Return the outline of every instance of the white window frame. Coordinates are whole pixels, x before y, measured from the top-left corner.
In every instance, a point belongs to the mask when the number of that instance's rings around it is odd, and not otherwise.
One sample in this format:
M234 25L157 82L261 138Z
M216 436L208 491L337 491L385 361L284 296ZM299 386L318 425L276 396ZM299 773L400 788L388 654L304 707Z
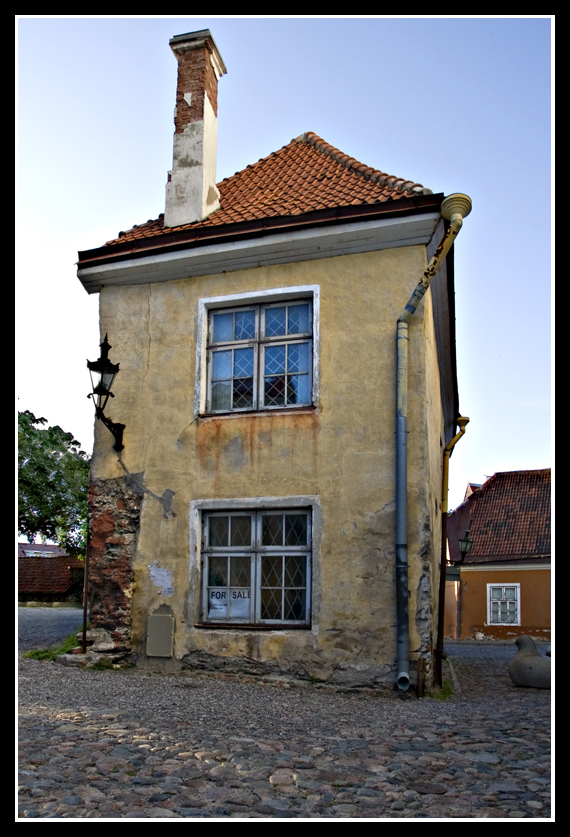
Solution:
M211 415L224 416L270 410L277 411L317 407L319 403L320 372L319 367L320 343L320 285L306 285L271 289L264 291L203 298L199 300L196 352L196 367L194 417ZM257 378L260 365L257 354L263 352L263 347L269 343L288 342L306 342L308 336L293 335L285 340L281 338L266 341L262 336L263 319L266 308L272 304L293 303L297 301L309 300L312 304L312 335L310 335L312 356L310 388L311 402L307 405L264 405L263 400L263 388ZM209 409L211 394L211 375L209 368L208 358L214 346L219 348L221 344L213 344L210 340L210 311L227 308L228 313L237 309L245 310L249 307L258 307L259 312L255 340L239 342L233 341L231 346L238 347L255 344L254 374L256 378L254 385L254 406L214 412Z
M292 627L310 627L311 622L312 514L310 508L287 508L235 509L220 509L205 512L202 519L201 581L201 623L216 626L261 626L273 628L281 626ZM237 615L227 616L232 592L229 572L226 585L210 585L209 562L216 558L227 558L231 561L232 557L250 559L250 588L235 586L233 592L235 594L247 589L250 602L250 618ZM306 515L307 525L307 543L302 545L263 545L262 536L263 517L288 515ZM214 518L237 517L251 514L251 544L238 546L211 546L209 542L209 528ZM272 556L285 559L304 557L305 587L287 586L284 571L281 575L281 584L267 588L263 585L262 567L263 559ZM281 590L282 608L285 609L285 593L287 589L304 590L303 599L304 619L269 618L262 613L262 589ZM226 617L210 616L210 599L215 593L225 607Z
M492 583L487 583L487 626L521 626L520 582L494 582ZM504 622L500 621L492 621L491 590L495 588L504 588L506 587L512 587L516 588L516 620ZM502 601L503 599L494 601Z
M322 528L322 513L319 495L290 495L281 497L267 496L261 497L214 499L197 499L191 501L189 512L189 583L189 607L194 616L194 627L241 629L240 627L262 629L313 629L315 614L313 598L313 589L317 589L320 563L320 548ZM258 623L203 621L203 615L207 612L204 601L204 590L209 580L204 576L204 564L202 551L204 532L204 515L211 512L232 513L254 513L261 511L289 512L307 511L309 515L310 537L308 547L310 552L309 565L307 571L307 601L306 620L302 623L274 621L266 621Z

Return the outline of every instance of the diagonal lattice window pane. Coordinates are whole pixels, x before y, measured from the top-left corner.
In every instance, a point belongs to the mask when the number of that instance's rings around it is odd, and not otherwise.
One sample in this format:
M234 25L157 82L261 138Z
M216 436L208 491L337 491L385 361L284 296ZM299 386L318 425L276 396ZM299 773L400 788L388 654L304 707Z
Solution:
M273 515L268 514L262 516L262 546L268 546L283 545L283 514Z
M306 404L310 403L310 378L308 374L301 375L289 375L287 381L287 402L289 405L296 404Z
M251 560L249 556L232 556L230 559L230 585L234 587L249 587L251 582Z
M307 514L285 514L285 545L290 546L298 546L307 544Z
M234 409L238 409L250 407L253 405L253 378L233 379L233 405Z
M261 583L261 587L277 587L281 588L282 584L282 556L264 556L262 560Z
M286 376L277 376L275 377L266 377L265 379L264 402L266 406L277 406L285 404L285 398Z
M309 359L310 355L308 342L305 343L294 343L289 345L287 356L287 371L290 373L309 373Z
M243 349L234 349L233 370L233 376L237 378L248 378L253 376L253 366L254 352L253 348L247 348Z
M240 340L253 339L255 336L255 311L235 312L235 339Z
M285 556L285 570L284 587L305 587L306 571L306 560L305 556Z
M293 620L300 621L305 619L305 590L300 590L288 589L284 591L284 620Z
M282 617L282 590L280 589L262 589L261 594L261 619L273 619L280 620Z
M288 307L288 334L305 334L311 332L310 321L310 307L308 303L304 303L297 305L292 305Z
M286 368L285 364L286 360L286 349L285 345L279 345L277 346L266 346L265 351L265 375L277 375L285 372Z
M231 535L230 546L250 546L252 541L251 530L251 516L231 516ZM231 584L238 584L232 581Z
M211 517L209 524L209 545L212 547L225 547L229 545L228 539L229 537L229 516L221 516L219 517Z
M265 311L265 336L270 337L286 335L286 307L277 307L275 308L267 308Z

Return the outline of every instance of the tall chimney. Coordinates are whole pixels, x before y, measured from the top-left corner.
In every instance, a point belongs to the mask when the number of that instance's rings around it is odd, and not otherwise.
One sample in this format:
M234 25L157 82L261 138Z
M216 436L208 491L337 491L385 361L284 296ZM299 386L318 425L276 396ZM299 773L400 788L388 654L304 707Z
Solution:
M219 192L216 186L217 112L218 79L227 71L210 31L207 29L176 36L169 42L178 63L177 97L174 117L175 127L173 151L173 167L168 177L164 223L166 227L173 227L202 220L219 208Z

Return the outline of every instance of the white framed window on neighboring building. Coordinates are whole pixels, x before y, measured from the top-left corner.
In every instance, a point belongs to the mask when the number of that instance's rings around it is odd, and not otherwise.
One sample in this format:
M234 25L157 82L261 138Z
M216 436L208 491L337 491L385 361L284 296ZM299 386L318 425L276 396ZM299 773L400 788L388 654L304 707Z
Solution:
M272 508L268 509L241 509L206 511L202 514L201 581L201 623L223 625L309 626L311 617L311 589L312 519L311 510L306 508Z
M199 300L195 415L211 415L313 407L318 404L319 286L305 286Z
M489 625L520 625L520 583L511 583L505 584L487 583L487 621Z

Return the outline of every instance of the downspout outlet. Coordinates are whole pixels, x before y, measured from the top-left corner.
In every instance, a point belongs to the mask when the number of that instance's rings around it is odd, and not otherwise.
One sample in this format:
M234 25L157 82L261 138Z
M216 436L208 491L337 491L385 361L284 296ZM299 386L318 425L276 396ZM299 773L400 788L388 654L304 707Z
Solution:
M459 228L461 225L462 219L466 217L470 214L472 207L472 202L468 195L461 193L455 193L444 198L440 208L441 215L447 220L453 222L455 220L459 221ZM457 218L454 216L460 216Z

